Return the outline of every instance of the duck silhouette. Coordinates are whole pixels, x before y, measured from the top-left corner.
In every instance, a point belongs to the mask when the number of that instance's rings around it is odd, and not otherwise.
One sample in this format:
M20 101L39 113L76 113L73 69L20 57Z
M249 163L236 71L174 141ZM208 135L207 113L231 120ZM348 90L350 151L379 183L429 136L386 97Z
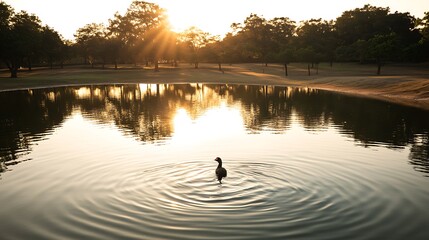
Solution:
M216 157L215 161L219 162L218 163L218 165L215 171L217 178L220 184L221 183L223 182L221 182L222 178L227 177L227 171L226 169L222 167L222 161L220 157Z

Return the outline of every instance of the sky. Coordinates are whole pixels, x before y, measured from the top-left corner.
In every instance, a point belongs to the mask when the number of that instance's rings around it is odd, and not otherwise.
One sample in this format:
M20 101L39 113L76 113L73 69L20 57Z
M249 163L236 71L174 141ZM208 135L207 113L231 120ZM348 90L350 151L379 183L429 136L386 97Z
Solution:
M366 4L382 7L390 7L391 12L409 12L416 17L422 17L425 12L429 12L429 0L300 0L296 1L282 0L212 0L208 1L202 0L145 0L157 4L167 10L173 30L182 31L191 26L195 26L214 35L223 35L230 31L231 23L242 23L252 12L267 19L278 17L288 17L297 22L314 18L329 20L337 18L345 11L362 7ZM38 16L44 25L48 25L56 30L66 39L72 40L77 29L89 23L108 23L108 19L113 17L116 12L124 14L133 0L15 0L0 0L10 5L17 11L24 10Z

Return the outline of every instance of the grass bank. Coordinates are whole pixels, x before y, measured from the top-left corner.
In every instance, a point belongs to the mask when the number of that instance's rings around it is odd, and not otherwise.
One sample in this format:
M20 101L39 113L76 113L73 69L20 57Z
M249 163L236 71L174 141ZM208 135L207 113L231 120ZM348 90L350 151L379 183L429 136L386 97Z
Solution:
M201 64L199 69L195 69L189 64L182 64L177 68L163 66L158 73L149 68L129 66L122 66L117 71L111 67L105 69L97 68L93 69L85 67L67 67L63 69L36 69L32 71L20 71L18 79L10 79L8 71L0 71L0 91L58 86L101 84L159 83L208 83L231 84L256 84L307 87L351 94L380 99L406 105L422 108L429 110L429 64L395 65L385 65L382 70L382 75L377 76L375 66L343 63L334 65L322 64L311 69L311 76L308 76L307 64L296 63L288 65L288 76L285 76L284 65L271 64L267 66L260 64L245 64L223 65L223 71L219 71L216 64Z

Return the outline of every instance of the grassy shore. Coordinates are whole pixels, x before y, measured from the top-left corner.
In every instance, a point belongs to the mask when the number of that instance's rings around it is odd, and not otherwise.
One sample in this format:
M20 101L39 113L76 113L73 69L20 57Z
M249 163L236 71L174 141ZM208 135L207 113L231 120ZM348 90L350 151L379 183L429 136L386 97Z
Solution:
M271 64L267 66L260 64L243 64L223 65L223 71L219 71L216 64L201 64L199 69L195 69L189 64L182 64L177 68L162 65L159 72L154 72L151 68L123 66L117 70L108 65L107 69L82 67L67 67L63 69L36 69L32 71L20 71L18 79L10 79L7 71L0 71L0 91L58 86L101 84L157 83L210 83L233 84L256 84L307 87L351 94L380 99L397 103L422 108L429 110L429 64L397 65L387 65L382 68L382 75L376 76L376 66L342 63L335 63L332 67L327 64L320 64L317 71L315 67L311 69L311 76L308 76L307 65L296 63L288 66L288 76L286 77L283 65Z

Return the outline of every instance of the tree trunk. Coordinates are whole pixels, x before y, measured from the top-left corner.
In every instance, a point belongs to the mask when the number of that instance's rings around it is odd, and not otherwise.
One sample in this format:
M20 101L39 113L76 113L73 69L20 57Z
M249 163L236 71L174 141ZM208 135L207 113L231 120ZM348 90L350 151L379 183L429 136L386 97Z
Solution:
M10 78L17 78L18 68L19 70L19 64L15 61L13 60L10 62L7 61L5 62L10 72L11 73Z
M311 76L310 65L310 63L308 63L308 76Z
M116 71L118 69L118 65L116 59L114 62L115 68Z
M32 64L31 60L28 60L28 70L31 71L32 71Z
M197 62L195 62L195 69L198 69L199 65L198 67L199 63Z
M381 64L382 66L381 61L378 57L377 62L377 75L380 75L381 71Z
M284 63L285 75L286 76L288 76L288 70L287 63Z
M154 62L155 66L154 71L157 72L159 71L159 64L157 59L155 59Z
M18 68L14 66L10 68L10 70L11 76L9 77L13 78L17 78L18 77L17 72L18 74Z
M218 66L219 71L222 71L222 65L219 61Z

